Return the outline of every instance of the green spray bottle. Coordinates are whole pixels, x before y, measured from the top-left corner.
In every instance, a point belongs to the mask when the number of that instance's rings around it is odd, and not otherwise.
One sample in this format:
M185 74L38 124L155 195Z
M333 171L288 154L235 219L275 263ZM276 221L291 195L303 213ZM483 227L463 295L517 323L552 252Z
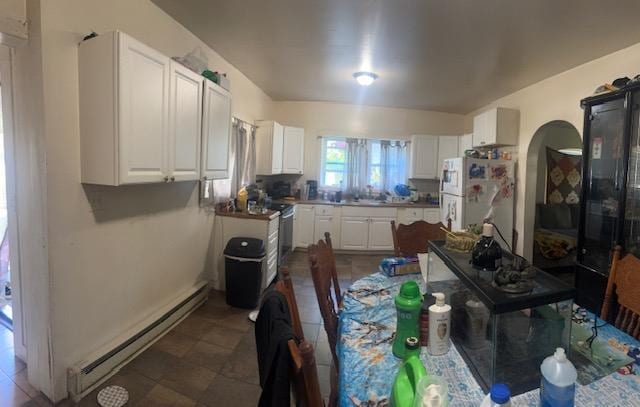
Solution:
M414 281L408 281L403 283L398 294L395 299L395 303L397 310L397 322L396 335L392 347L393 353L396 357L404 359L406 350L405 345L407 337L419 337L419 320L421 308L422 298L418 284Z
M392 387L391 402L391 407L413 407L417 387L422 377L426 376L427 372L420 358L420 347L418 337L408 337L405 342L406 352L406 356L397 374Z

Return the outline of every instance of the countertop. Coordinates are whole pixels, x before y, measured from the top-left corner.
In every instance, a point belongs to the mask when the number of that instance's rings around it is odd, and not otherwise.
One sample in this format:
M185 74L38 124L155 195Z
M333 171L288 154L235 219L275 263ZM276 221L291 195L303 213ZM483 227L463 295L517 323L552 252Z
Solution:
M402 202L391 203L371 201L349 201L333 202L326 200L321 200L298 200L294 201L288 200L277 200L280 202L295 204L322 205L347 206L377 207L406 208L439 208L439 205L429 204L424 202L416 203L400 203Z
M264 214L250 214L247 212L227 212L217 208L215 212L217 216L222 216L240 218L255 220L259 220L268 221L276 218L280 216L280 212L278 211L269 210Z

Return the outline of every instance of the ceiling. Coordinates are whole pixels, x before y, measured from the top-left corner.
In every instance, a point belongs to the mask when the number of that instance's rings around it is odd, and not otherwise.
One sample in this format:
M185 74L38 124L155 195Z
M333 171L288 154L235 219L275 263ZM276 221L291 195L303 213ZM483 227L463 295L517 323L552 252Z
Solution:
M640 1L550 0L520 1L504 0L152 0L235 66L275 100L313 100L467 113L509 93L580 64L633 44L640 42ZM379 79L368 88L358 86L352 76L355 71L368 70L378 73Z

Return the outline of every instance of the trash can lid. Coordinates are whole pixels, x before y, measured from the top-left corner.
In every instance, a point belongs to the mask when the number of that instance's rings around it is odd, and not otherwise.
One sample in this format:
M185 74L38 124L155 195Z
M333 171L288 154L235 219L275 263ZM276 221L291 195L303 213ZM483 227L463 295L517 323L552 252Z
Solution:
M235 237L229 240L224 251L224 255L241 258L256 259L264 257L266 253L263 240L255 238Z

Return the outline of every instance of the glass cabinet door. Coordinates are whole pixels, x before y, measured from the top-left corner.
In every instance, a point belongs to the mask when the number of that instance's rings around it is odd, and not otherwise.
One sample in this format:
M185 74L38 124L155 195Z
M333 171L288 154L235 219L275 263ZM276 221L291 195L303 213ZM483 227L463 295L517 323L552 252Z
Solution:
M629 154L627 181L624 228L624 244L626 251L640 257L640 91L633 94L632 124L630 133Z
M578 254L578 263L604 274L608 273L612 245L619 240L618 220L624 182L624 151L625 139L624 135L625 109L623 98L592 106L589 130L586 141L588 145L583 159L586 171L583 186L585 190L585 202L583 202L583 233Z

